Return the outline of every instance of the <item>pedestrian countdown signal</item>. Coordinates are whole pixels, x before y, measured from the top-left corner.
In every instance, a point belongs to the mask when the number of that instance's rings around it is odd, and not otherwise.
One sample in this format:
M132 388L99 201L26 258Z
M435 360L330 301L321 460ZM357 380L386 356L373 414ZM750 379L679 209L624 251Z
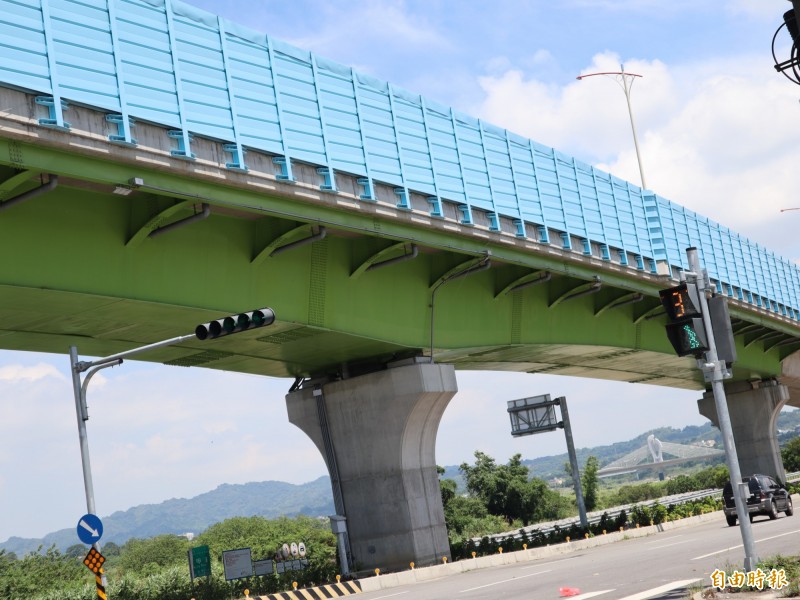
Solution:
M680 285L662 290L659 293L662 305L665 309L670 322L666 326L666 332L669 340L678 356L693 356L700 359L709 349L708 338L704 325L698 289L695 283L684 282Z

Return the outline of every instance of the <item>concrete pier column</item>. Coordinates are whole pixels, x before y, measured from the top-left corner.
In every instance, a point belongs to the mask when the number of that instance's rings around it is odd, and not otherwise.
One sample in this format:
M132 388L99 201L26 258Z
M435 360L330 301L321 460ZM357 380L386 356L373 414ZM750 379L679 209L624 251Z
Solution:
M730 418L742 476L758 473L769 475L780 481L785 482L785 473L776 436L776 425L778 414L789 399L787 387L775 381L761 381L756 383L746 382L733 383L725 386ZM711 392L707 392L698 402L699 412L719 428L714 397Z
M443 556L450 558L435 457L435 441L440 420L449 402L458 390L453 365L412 363L348 379L300 389L286 396L289 420L307 434L319 448L331 472L331 465L326 454L317 401L321 394L324 399L329 431L338 471L353 557L358 569L384 569L407 568L412 561L420 566L440 562Z

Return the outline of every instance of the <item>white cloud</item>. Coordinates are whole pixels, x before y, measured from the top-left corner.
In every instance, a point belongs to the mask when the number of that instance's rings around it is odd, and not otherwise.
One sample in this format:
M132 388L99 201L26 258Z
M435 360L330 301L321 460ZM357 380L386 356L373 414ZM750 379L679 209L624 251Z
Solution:
M25 366L17 364L7 365L0 368L0 382L8 382L9 384L38 382L46 378L54 378L60 380L66 379L54 366L44 363L39 363L32 366Z
M787 237L776 236L775 228L787 227L778 209L796 205L796 166L800 161L800 148L796 143L800 129L800 115L795 88L776 74L763 56L730 58L683 65L668 65L660 61L625 61L625 71L644 75L634 83L631 95L647 186L661 195L733 229L747 233L757 241L788 256L798 253ZM499 75L481 77L480 83L486 95L480 111L484 118L566 152L630 181L640 181L624 93L613 77L592 77L559 87L529 78L520 69L510 69ZM582 73L619 70L620 58L612 53L598 54Z
M289 42L301 48L308 49L322 56L347 56L351 49L363 52L364 48L374 45L380 47L383 53L392 48L394 53L409 53L417 55L421 53L441 51L451 46L446 35L441 32L423 15L410 11L403 0L391 0L384 2L357 2L346 5L325 5L320 20L321 26L306 37L300 36L287 38ZM369 63L352 65L362 72L372 72Z

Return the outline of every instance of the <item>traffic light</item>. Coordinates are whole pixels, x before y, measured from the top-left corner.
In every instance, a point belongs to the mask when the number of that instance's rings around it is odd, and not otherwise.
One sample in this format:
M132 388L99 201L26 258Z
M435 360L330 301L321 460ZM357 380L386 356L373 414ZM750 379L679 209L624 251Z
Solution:
M685 282L677 286L659 291L662 304L666 311L670 322L666 326L667 336L678 356L693 356L700 359L710 348L701 310L699 292L695 283Z
M198 325L195 330L196 337L200 340L212 339L272 324L275 319L275 312L270 308L264 308L253 311L232 315L203 324Z
M786 12L783 16L784 21L794 44L798 44L800 41L800 35L798 28L797 16L800 11L800 2L797 0L791 0L792 2L793 8Z

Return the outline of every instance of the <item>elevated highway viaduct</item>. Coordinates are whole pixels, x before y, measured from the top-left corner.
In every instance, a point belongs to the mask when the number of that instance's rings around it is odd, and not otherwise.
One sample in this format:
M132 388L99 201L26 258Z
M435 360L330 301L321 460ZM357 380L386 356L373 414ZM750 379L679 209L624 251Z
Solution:
M344 69L329 68L350 82L357 114L367 113L365 94L384 90L392 138L402 176L376 174L379 168L336 162L335 121L322 116L323 94L316 88L322 159L291 145L292 119L280 127L282 152L241 141L243 124L228 134L209 132L192 120L188 60L176 41L164 72L175 81L178 117L153 117L160 100L134 103L124 61L115 61L119 110L107 109L102 89L68 74L76 41L63 15L90 6L68 0L31 0L29 13L43 24L44 51L32 57L29 73L11 60L0 67L0 336L3 349L66 353L74 345L85 355L104 356L191 332L198 323L268 305L278 317L272 326L214 340L193 340L141 354L142 360L293 378L286 400L290 420L315 440L331 471L338 511L346 512L353 555L364 568L438 562L449 552L434 457L436 427L456 389L456 369L476 369L581 376L705 391L706 385L693 359L676 357L666 338L658 291L678 283L684 247L697 244L718 292L727 296L739 355L727 387L742 471L783 475L773 422L783 405L799 397L800 278L795 267L751 243L648 192L490 126L449 113L456 158L437 147L433 119L445 114ZM191 24L232 44L220 20L172 1L118 0L107 6L166 14L165 32ZM427 145L434 184L413 185L411 151ZM486 201L475 189L467 128L483 148ZM403 142L398 106L403 100L420 113L417 142ZM324 63L298 51L291 58L316 78ZM505 143L509 178L497 178L500 150L490 150L491 139ZM525 192L524 165L514 153L527 147L535 189ZM365 115L352 147L376 145ZM292 93L283 95L283 112L312 110ZM608 201L592 226L588 204L606 194ZM461 193L446 191L453 163L461 175ZM524 201L527 192L538 198L541 218L532 217ZM28 41L21 35L4 40L24 54ZM676 214L697 228L679 234ZM115 23L103 0L94 12ZM0 8L19 11L22 4L0 0ZM34 81L37 71L50 68L45 84ZM232 59L222 43L223 75ZM500 203L502 195L516 198L515 209ZM700 411L714 418L707 398ZM108 38L121 45L122 28ZM609 233L615 218L621 234ZM61 12L47 13L48 1Z

